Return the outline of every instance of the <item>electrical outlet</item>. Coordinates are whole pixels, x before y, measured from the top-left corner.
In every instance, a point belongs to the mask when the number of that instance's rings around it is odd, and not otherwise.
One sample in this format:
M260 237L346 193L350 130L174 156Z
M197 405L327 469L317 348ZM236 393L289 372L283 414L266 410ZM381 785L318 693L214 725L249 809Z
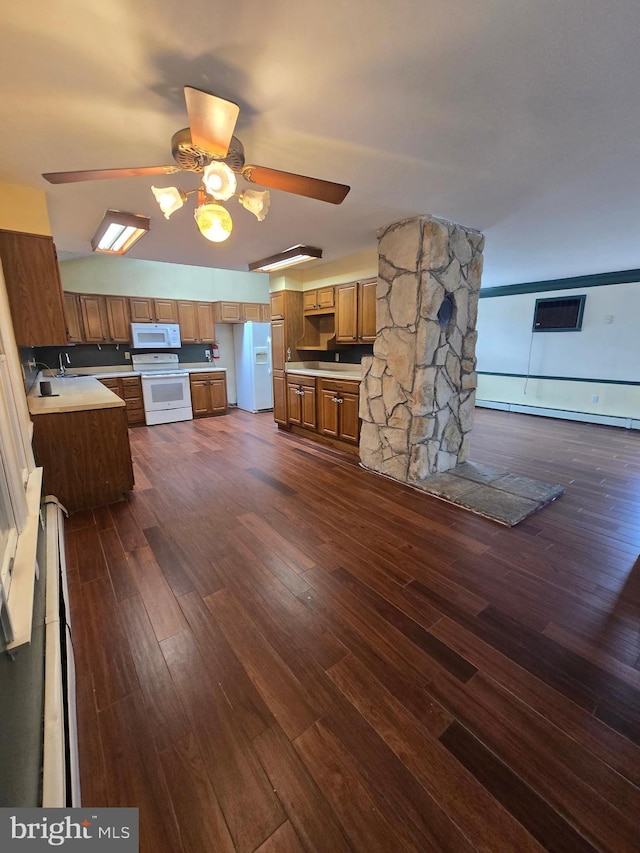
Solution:
M32 370L35 369L36 365L36 360L34 359L29 359L27 362L28 367Z
M209 349L205 349L205 357L209 362L211 359L211 353Z
M334 358L335 362L339 362L339 354L337 351L334 355Z
M125 360L129 360L131 359L131 355L130 352L126 351L124 353L124 358Z

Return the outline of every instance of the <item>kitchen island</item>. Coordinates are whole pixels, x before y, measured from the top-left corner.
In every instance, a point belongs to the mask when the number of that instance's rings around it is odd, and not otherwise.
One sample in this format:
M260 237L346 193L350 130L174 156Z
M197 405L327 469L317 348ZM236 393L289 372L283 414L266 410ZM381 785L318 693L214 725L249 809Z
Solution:
M40 396L40 381L36 382L27 398L34 429L33 442L38 464L44 468L44 493L55 495L69 512L114 502L121 499L134 485L133 469L128 434L125 402L96 379L88 376L51 378L52 396Z
M350 452L357 452L360 428L359 409L359 392L361 369L359 364L345 364L321 362L288 362L285 367L286 387L286 424L278 423L291 431L309 438L332 444Z

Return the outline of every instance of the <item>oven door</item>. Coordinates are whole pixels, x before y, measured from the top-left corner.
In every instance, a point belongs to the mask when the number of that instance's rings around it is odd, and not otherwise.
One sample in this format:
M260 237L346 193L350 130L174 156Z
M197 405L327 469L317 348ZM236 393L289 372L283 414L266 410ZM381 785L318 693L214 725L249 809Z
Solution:
M191 413L191 399L188 373L184 375L162 376L142 376L142 388L145 413L150 413L180 409L188 409Z

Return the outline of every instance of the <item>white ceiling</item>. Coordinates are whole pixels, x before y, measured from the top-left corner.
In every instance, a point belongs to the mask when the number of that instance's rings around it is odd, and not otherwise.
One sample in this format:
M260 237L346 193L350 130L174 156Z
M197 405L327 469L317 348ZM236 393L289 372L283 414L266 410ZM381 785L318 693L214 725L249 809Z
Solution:
M637 152L640 129L640 3L636 0L243 0L223 3L212 0L115 0L90 4L83 0L36 0L2 5L0 35L0 180L45 189L54 236L60 252L88 253L90 239L107 207L151 215L151 230L128 256L235 270L299 242L320 246L329 261L374 246L377 228L425 212L479 228L486 234L484 286L640 267L640 175ZM233 201L234 232L226 244L214 245L201 238L192 217L192 201L166 222L150 193L151 183L195 188L198 176L135 178L51 186L40 177L41 172L169 164L171 134L187 124L182 88L187 83L241 104L237 129L250 162L345 183L353 188L340 207L273 190L270 214L262 224Z

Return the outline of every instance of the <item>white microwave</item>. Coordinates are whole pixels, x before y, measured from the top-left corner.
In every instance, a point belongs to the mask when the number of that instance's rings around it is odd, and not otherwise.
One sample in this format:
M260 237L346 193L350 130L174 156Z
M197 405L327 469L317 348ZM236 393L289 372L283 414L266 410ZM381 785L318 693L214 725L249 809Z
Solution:
M131 323L132 347L142 349L153 349L176 348L181 347L180 330L178 324L156 323Z

